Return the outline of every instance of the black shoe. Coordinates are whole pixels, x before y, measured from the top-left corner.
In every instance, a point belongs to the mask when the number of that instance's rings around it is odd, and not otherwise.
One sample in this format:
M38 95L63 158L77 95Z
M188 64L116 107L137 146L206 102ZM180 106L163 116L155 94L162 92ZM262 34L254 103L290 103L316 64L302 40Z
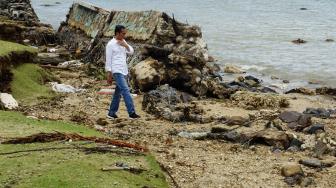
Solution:
M131 113L133 114L129 115L130 118L135 119L140 118L140 116L135 113Z
M109 115L111 114L107 114L107 118L111 119L115 119L119 117L115 114Z

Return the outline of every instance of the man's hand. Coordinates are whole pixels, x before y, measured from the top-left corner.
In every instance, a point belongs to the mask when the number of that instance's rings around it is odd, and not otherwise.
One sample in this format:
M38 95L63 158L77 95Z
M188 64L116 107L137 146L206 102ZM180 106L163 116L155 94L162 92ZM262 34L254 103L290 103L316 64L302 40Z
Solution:
M110 85L112 85L112 73L111 72L107 72L107 83Z
M125 47L127 50L128 51L130 51L129 47L125 41L126 40L118 40L117 43L121 46Z

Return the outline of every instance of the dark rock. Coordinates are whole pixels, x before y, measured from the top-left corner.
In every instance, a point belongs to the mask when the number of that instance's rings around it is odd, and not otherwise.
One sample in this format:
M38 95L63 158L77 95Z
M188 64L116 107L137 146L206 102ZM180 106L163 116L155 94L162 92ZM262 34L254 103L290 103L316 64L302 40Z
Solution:
M309 134L314 134L319 131L324 131L324 125L320 124L314 124L314 125L307 127L302 131Z
M303 142L295 138L292 138L290 143L290 147L296 147L301 148L301 146L303 143Z
M322 168L322 162L320 160L316 159L303 159L305 160L300 160L299 163L306 166L316 168Z
M319 142L318 140L315 146L313 151L314 153L315 158L316 157L319 157L326 153L328 151L328 147L327 144L326 144L319 140Z
M308 108L302 113L307 114L309 114L315 117L324 118L329 118L331 114L330 111L327 110L323 108L316 108L318 109L312 108Z
M300 127L300 131L301 130L306 127L310 126L312 124L311 117L312 116L304 114L300 116L298 122L299 125L301 125Z
M250 75L249 75L245 77L245 82L248 81L253 81L253 84L250 86L257 86L261 84L262 82L263 81L259 79Z
M287 151L292 152L296 152L301 151L299 150L301 149L296 146L290 146L287 150Z
M41 4L40 6L48 7L55 6L56 2L55 4Z
M263 88L258 91L260 91L264 93L277 93L275 90L268 87L263 87Z
M293 175L295 176L286 177L284 180L288 185L293 186L301 183L303 178L303 176L301 175Z
M287 125L288 127L289 128L293 130L297 130L299 126L297 122L292 122Z
M300 10L307 10L307 8L300 8Z
M324 41L329 42L334 42L334 39L327 39Z
M162 85L156 89L144 94L142 105L143 110L156 116L156 117L160 117L174 122L187 121L191 121L195 122L204 123L211 121L211 120L203 117L203 110L196 105L196 103L185 103L186 100L191 101L193 97L191 96L187 96L188 94L180 92L173 88L168 85Z
M324 87L320 87L322 88L317 88L316 91L317 94L324 95L336 95L336 88Z
M292 43L297 44L302 44L308 42L302 39L298 38L298 39L292 41Z
M249 119L239 116L233 116L231 117L226 120L226 124L229 125L242 125L246 126L249 122Z
M304 88L300 87L302 88L298 88L292 89L290 90L285 92L285 94L294 93L299 93L307 95L314 95L316 94L314 90L306 89L308 88Z
M286 112L282 112L279 116L279 117L282 121L287 123L296 122L298 121L301 115L299 112L293 111L284 111Z
M290 83L290 81L288 80L283 80L283 83Z
M222 133L210 133L208 134L208 138L213 139L220 139L238 143L253 145L254 144L261 144L275 147L280 149L284 149L288 148L291 141L291 139L287 134L282 131L277 131L269 129L268 129L261 131L256 131L252 129L248 130L246 130L242 132L234 130Z
M315 168L326 168L334 166L335 162L334 162L330 160L321 160L313 158L311 159L304 159L299 161L300 164L310 167Z
M306 187L310 186L310 185L314 184L314 179L311 177L307 177L303 178L303 179L301 183L301 186Z
M218 125L211 128L211 133L222 133L226 132L231 131L240 127L239 125L235 126L222 125Z

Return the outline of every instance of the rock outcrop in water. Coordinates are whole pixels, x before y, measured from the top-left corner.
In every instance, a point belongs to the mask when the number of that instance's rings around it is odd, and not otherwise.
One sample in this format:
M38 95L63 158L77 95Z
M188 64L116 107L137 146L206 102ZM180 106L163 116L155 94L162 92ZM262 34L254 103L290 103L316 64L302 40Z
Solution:
M51 43L55 43L56 39L55 33L50 25L40 23L39 20L30 3L30 0L2 0L0 3L0 39L12 41L20 43L28 43L38 45L46 44Z
M201 96L208 95L220 98L228 97L235 91L227 88L221 81L216 73L218 69L211 61L214 59L209 56L206 43L203 41L200 27L181 23L164 13L155 11L126 12L122 11L108 11L94 6L81 3L74 3L70 10L66 22L62 23L58 31L63 42L71 49L79 54L83 54L83 58L88 62L92 62L102 67L104 63L105 47L106 43L113 37L115 25L120 24L125 25L128 29L128 40L135 48L136 53L129 59L129 65L131 69L131 84L134 89L145 91L153 89L162 84L168 84L176 88Z

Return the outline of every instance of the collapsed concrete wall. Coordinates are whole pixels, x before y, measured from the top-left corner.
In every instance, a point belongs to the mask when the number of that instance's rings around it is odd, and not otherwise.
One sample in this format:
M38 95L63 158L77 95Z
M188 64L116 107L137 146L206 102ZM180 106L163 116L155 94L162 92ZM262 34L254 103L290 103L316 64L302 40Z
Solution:
M38 45L51 43L55 43L56 37L51 25L45 24L40 23L38 18L31 5L30 0L0 0L0 39L21 43L25 40L25 42Z
M84 60L102 66L104 65L105 47L106 43L113 37L115 25L121 24L127 27L128 31L127 39L135 49L136 53L129 58L129 63L131 79L131 85L136 89L143 91L147 91L153 89L162 84L168 84L176 88L184 90L200 96L209 95L221 98L228 97L233 91L225 86L216 75L218 68L212 61L212 57L209 57L206 43L203 41L200 27L196 26L192 26L178 22L164 12L152 11L126 12L122 11L108 11L92 5L81 3L74 3L70 10L66 21L62 23L58 31L62 40L68 47L72 51L83 54Z

